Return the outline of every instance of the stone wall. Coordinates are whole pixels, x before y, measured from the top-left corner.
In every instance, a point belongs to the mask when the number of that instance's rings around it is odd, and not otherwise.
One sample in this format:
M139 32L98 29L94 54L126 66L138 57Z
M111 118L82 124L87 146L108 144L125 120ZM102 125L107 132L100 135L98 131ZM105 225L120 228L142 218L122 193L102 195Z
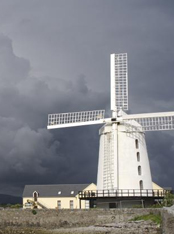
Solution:
M151 213L149 212L156 213L160 213L162 209L102 209L80 210L37 210L35 216L32 212L32 210L28 209L22 210L24 209L3 209L5 210L0 210L0 233L14 233L12 232L6 232L2 229L8 228L24 230L25 228L44 229L50 230L63 228L64 229L95 226L96 227L104 227L109 224L116 225L124 223L136 216ZM142 226L138 223L140 230L142 230ZM147 233L158 233L153 231ZM73 233L81 233L76 230L77 231ZM140 232L133 232L136 233L142 233ZM91 233L95 233L93 230ZM126 233L132 233L131 231ZM124 228L124 226L121 227ZM82 232L83 233L87 232Z
M87 226L91 225L108 223L115 222L122 222L132 218L137 215L144 214L151 212L157 212L153 209L126 209L122 210L118 209L105 209L107 210L102 209L82 210L71 210L73 211L67 210L36 210L37 214L35 216L30 209L25 210L21 209L20 210L14 209L5 209L0 211L0 227L10 226L25 227L36 227L53 228L51 229L62 227L68 227Z
M30 209L0 209L0 234L13 233L11 229L15 230L14 234L15 233L31 233L32 232L21 232L23 230L27 230L31 229L38 230L51 230L55 229L62 230L67 230L75 228L84 227L105 227L109 224L110 227L116 227L111 229L112 231L107 233L123 233L126 228L128 229L125 233L143 233L143 230L150 230L144 233L153 233L174 234L174 205L173 207L160 209L141 209L102 209L80 210L37 210L35 216ZM134 232L131 229L133 225L129 220L137 216L145 214L149 214L150 212L156 214L162 214L162 232L156 231L154 226L151 224L136 223L134 227ZM81 232L77 231L70 233L90 233L83 230L83 232ZM91 233L102 233L104 232L95 231L93 229ZM4 231L7 227L11 228L9 232ZM117 226L117 232L115 231ZM118 230L120 227L120 232ZM19 232L16 231L19 230L21 231ZM35 230L33 233L36 233Z
M163 208L162 215L162 224L163 234L174 234L174 206L173 206L169 208Z

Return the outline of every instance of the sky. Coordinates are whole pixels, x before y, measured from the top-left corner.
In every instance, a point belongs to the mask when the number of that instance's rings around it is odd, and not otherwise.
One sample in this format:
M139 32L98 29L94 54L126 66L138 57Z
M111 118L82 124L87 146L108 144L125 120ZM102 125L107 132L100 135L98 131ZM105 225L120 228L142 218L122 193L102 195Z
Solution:
M25 184L89 183L96 182L99 141L98 132L100 125L54 130L47 130L47 114L54 113L89 110L105 109L108 117L110 113L110 63L109 58L111 53L128 53L129 105L129 113L142 113L151 112L174 111L174 0L153 0L149 1L139 0L43 0L0 0L0 163L0 193L12 194L21 196ZM153 181L164 187L174 187L174 131L165 131L161 132L149 132L146 136L149 157Z

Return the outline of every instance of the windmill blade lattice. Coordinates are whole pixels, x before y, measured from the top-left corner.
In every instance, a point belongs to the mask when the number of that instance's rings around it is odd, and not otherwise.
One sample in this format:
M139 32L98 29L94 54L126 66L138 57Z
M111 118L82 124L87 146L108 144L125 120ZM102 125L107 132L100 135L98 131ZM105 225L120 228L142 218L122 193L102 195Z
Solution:
M110 69L111 69L110 73L111 77L111 110L115 111L118 110L128 110L128 72L127 57L127 53L122 53L120 54L111 54Z
M153 131L170 130L174 130L174 112L162 112L160 113L156 113L142 114L128 115L123 117L124 120L127 124L131 125L131 122L134 121L138 122L141 126L137 126L137 129L140 131ZM125 120L126 119L128 120Z
M58 128L63 128L68 127L79 126L95 124L99 124L103 123L104 116L105 114L105 110L95 110L91 111L73 112L66 113L50 114L48 116L48 124L47 128L49 129Z

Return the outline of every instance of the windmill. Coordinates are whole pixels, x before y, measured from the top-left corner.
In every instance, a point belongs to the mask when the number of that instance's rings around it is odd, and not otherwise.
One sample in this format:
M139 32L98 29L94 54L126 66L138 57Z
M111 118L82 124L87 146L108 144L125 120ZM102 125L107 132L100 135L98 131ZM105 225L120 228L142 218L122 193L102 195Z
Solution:
M110 54L111 98L111 108L112 114L111 118L104 118L105 110L98 110L77 112L53 114L48 114L48 124L47 128L50 129L72 127L96 124L103 124L99 131L100 138L97 183L97 189L107 190L120 189L152 189L152 181L145 139L145 131L153 131L174 130L174 112L147 113L143 114L126 114L125 111L128 110L128 76L127 53L123 53L119 54Z

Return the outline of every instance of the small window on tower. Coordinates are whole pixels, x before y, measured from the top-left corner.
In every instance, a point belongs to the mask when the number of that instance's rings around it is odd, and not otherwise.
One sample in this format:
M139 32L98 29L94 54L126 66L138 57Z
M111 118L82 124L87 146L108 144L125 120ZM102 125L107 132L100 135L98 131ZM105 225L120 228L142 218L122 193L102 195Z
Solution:
M139 143L137 138L135 141L135 146L137 150L139 147Z
M137 160L139 163L140 159L140 154L141 153L137 152Z
M141 166L138 166L138 175L141 175L142 173Z
M144 189L143 188L143 181L141 179L139 183L140 187L140 190Z

